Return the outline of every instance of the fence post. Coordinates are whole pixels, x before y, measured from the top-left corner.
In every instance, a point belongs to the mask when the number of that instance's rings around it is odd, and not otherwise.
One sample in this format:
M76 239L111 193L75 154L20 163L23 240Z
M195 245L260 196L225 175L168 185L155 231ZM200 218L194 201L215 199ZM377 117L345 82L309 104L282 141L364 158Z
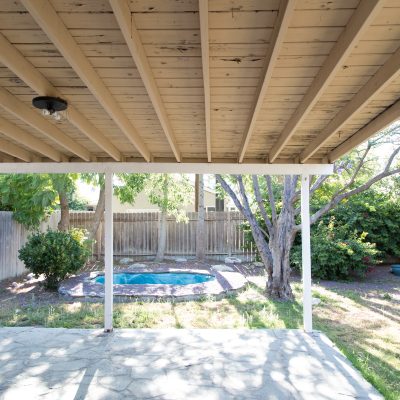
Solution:
M113 256L155 256L157 251L159 227L161 212L131 213L119 213L115 215L114 237ZM255 252L250 242L249 248L245 250L242 246L246 243L243 231L239 227L244 220L239 212L227 210L223 212L205 212L205 253L209 258L214 255L219 257L224 256L241 255L245 259L251 261ZM176 226L174 218L168 218L168 225L166 254L181 255L196 255L196 213L188 212L190 222L188 226L181 224ZM93 245L93 256L99 259L104 256L105 240L105 222L103 216L95 237L96 241ZM89 228L93 219L93 212L71 212L71 227L82 227ZM57 224L57 219L55 215L52 223Z

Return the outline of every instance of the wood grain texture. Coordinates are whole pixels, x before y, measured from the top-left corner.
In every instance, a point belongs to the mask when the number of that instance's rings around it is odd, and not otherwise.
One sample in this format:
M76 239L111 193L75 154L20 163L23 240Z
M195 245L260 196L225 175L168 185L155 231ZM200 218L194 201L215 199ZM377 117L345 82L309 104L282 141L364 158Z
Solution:
M1 138L9 141L45 161L57 159L59 154L68 159L76 159L77 145L86 150L80 156L108 160L121 154L121 160L140 158L140 153L122 127L133 126L145 145L151 160L172 160L176 155L165 133L167 120L183 163L195 159L208 160L212 149L212 159L234 162L240 159L265 161L267 155L276 153L276 142L287 132L290 120L297 121L273 162L296 160L344 110L348 110L367 84L400 47L400 3L395 0L379 1L381 9L368 19L366 13L359 13L377 3L372 0L339 0L332 2L325 0L297 0L269 78L269 82L256 113L254 106L260 98L260 84L265 76L268 54L274 40L274 28L283 2L279 0L215 0L207 2L208 57L203 54L199 0L127 0L128 13L135 26L148 67L145 76L136 63L108 0L84 0L77 2L54 0L45 2L54 12L54 16L74 43L74 51L68 56L60 43L54 44L54 34L38 24L29 9L41 4L43 0L0 1L0 32L9 43L49 84L43 87L44 80L36 81L0 61L0 87L28 108L39 87L62 94L99 135L88 135L66 120L58 124L48 121L51 131L61 131L71 146L63 146L57 137L34 128L15 114L0 108L0 117L7 120L21 134L15 138L2 134ZM316 149L310 160L321 160L344 143L361 130L373 135L370 123L395 103L400 98L400 80L394 75L384 88L380 86L373 96L361 106L353 108L338 131ZM106 104L112 97L115 114L105 113L105 104L88 77L96 76L107 94ZM346 52L343 47L344 37L356 29L357 25L364 27ZM252 132L243 152L243 142L250 120L254 120ZM337 48L341 48L343 56L335 68L332 61ZM82 65L82 56L91 73L86 77L75 63ZM16 159L2 152L2 161ZM152 90L144 81L152 75ZM107 141L102 143L95 140L101 136ZM154 92L159 93L159 99L154 101ZM106 142L111 143L115 149L105 146ZM165 113L160 113L161 102Z

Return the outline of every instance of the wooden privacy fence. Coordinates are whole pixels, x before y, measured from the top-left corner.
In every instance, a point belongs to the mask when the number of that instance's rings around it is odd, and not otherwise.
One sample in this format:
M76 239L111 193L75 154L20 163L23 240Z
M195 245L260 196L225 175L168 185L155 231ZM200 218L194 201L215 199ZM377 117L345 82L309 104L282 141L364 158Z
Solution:
M160 212L139 212L135 213L114 213L114 255L121 257L150 257L156 255L158 243L158 232L160 216ZM240 227L245 220L239 212L207 212L205 218L205 230L207 247L206 252L207 256L216 258L228 255L236 255L245 260L251 260L255 257L254 248L244 250L245 240L244 234ZM188 222L177 223L174 217L167 217L167 235L166 256L194 256L196 252L196 237L197 213L187 212ZM94 212L72 212L70 226L90 229ZM93 248L93 255L100 256L104 254L104 233L103 224L101 224L96 237L97 242Z
M137 213L114 213L114 255L118 257L154 257L157 253L160 212L139 212ZM244 220L239 212L207 212L205 219L205 230L207 247L206 255L211 258L222 258L228 255L237 256L246 261L254 260L255 252L252 246L250 249L244 250L245 239L244 234L240 227ZM0 280L20 275L26 271L23 264L18 258L18 251L26 241L30 232L12 219L12 212L0 212ZM196 256L196 235L197 213L191 212L187 213L188 223L177 223L172 216L167 219L167 237L166 256ZM90 229L95 212L71 212L71 227L76 227ZM101 222L92 251L92 256L101 257L104 253L104 233L103 224ZM60 217L57 211L45 222L41 224L40 230L56 229Z
M30 233L27 229L13 220L12 216L12 212L6 212L0 211L0 280L20 275L26 271L23 263L18 258L18 251L25 243ZM57 229L57 225L59 220L59 213L53 213L47 221L42 223L40 227L40 231L44 231L48 228L53 229Z

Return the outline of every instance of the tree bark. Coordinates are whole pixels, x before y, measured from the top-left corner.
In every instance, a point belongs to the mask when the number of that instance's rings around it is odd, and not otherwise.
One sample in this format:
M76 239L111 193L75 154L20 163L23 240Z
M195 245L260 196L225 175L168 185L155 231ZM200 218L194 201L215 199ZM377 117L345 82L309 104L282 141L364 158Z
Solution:
M287 210L282 210L278 221L274 228L268 244L272 257L272 275L266 284L266 292L267 296L275 299L286 300L293 300L294 297L291 288L289 280L291 270L290 265L290 253L295 237L295 233L293 229L294 221L293 211Z
M70 217L68 200L67 193L64 191L60 190L58 193L59 197L61 213L60 220L58 224L58 230L60 231L67 232L69 229L70 221Z
M158 247L156 256L155 261L159 262L164 259L166 245L167 227L167 217L168 211L167 213L168 193L168 174L164 174L163 189L164 205L162 208L161 212L159 229L158 238Z
M163 260L164 259L166 244L166 237L167 219L167 215L166 211L162 211L161 213L160 220L158 236L158 244L157 253L155 259L155 261L159 262Z
M300 191L296 189L298 181L298 176L284 176L283 191L278 203L274 196L273 183L270 176L264 176L266 196L262 197L257 175L252 176L254 194L259 212L266 226L266 232L259 224L252 209L254 205L250 204L242 176L236 175L231 177L232 186L220 175L216 175L217 180L232 199L239 210L248 221L259 255L267 270L266 294L271 298L283 300L293 300L293 294L289 283L290 267L290 252L293 245L296 233L301 230L301 225L296 225L294 217L300 214L300 207L295 208L300 196ZM370 178L366 182L356 185L356 178L365 166L371 146L368 145L356 164L352 167L353 161L346 167L344 161L335 166L335 171L339 173L339 166L351 174L347 182L333 194L327 203L311 215L311 225L345 199L365 191L378 182L387 177L400 173L399 164L393 165L400 152L400 146L395 147L387 161L383 171ZM315 180L310 189L310 195L314 194L329 177L321 176ZM239 184L237 190L233 189L235 183ZM269 203L269 210L265 207L264 202ZM278 214L277 207L281 203L281 209Z
M195 174L195 202L194 206L195 212L199 212L199 182L200 176L199 174Z
M94 215L92 224L91 229L89 233L89 239L92 240L95 238L97 231L104 216L105 206L105 187L101 185L100 189L98 202L96 208Z
M199 261L203 261L205 258L206 247L205 226L205 218L204 195L204 180L203 175L195 175L198 176L197 182L198 204L197 210L198 216L196 234L196 257Z
M254 214L251 209L242 178L241 176L236 176L239 186L239 191L242 198L242 203L227 183L221 176L216 176L224 189L230 196L249 223L250 227L260 258L266 268L267 276L267 280L265 292L268 297L279 300L293 300L294 297L291 288L289 280L291 270L290 265L290 251L292 247L296 233L294 219L294 210L291 199L294 195L297 181L297 177L285 176L282 200L282 209L278 217L277 213L273 212L271 218L269 218L264 207L260 210L267 225L268 235L262 230ZM258 183L258 179L255 175L253 178L253 186L256 199L260 209L260 204L262 201ZM265 177L268 187L268 191L271 208L275 209L275 199L273 198L272 185L269 177Z

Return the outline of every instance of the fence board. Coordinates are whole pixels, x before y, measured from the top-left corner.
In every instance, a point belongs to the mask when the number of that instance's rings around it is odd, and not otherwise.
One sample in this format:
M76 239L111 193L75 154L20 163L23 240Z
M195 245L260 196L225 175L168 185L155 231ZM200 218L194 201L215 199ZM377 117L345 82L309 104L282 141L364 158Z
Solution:
M12 219L12 212L0 211L0 280L14 277L20 275L26 271L24 264L18 259L18 251L26 242L31 232ZM40 231L45 232L48 228L53 229L57 229L57 225L59 220L59 213L53 213L48 219L40 225Z
M146 212L142 213L114 213L114 255L118 257L151 257L156 255L158 242L159 212ZM219 258L228 255L235 255L247 261L254 259L255 253L253 249L247 250L242 249L245 243L244 234L240 227L244 220L240 212L207 212L205 216L206 256L212 258ZM20 275L25 272L24 264L18 259L18 251L26 241L30 232L12 219L12 212L0 212L0 280ZM166 256L196 256L196 230L198 214L194 212L187 213L188 223L177 223L174 217L167 217L167 237ZM90 230L93 218L95 212L70 212L70 226ZM104 253L104 228L102 222L96 237L97 242L92 245L92 256L102 257ZM51 215L49 219L40 225L40 230L56 229L60 217L58 212Z
M158 229L160 217L160 212L140 212L136 213L114 213L114 255L119 257L140 256L156 256L158 240ZM240 256L246 260L252 260L255 256L254 251L242 249L245 243L244 233L240 228L244 221L240 212L206 212L205 217L205 232L207 236L206 245L207 243L206 256L216 256L235 255ZM198 216L196 212L187 212L187 222L177 223L174 217L167 217L167 236L166 255L194 256L196 252L196 229ZM72 212L71 217L71 226L89 229L95 212ZM100 256L104 254L104 239L101 243L93 246L93 255ZM101 222L99 230L103 233L97 235L97 240L104 237L104 229Z

